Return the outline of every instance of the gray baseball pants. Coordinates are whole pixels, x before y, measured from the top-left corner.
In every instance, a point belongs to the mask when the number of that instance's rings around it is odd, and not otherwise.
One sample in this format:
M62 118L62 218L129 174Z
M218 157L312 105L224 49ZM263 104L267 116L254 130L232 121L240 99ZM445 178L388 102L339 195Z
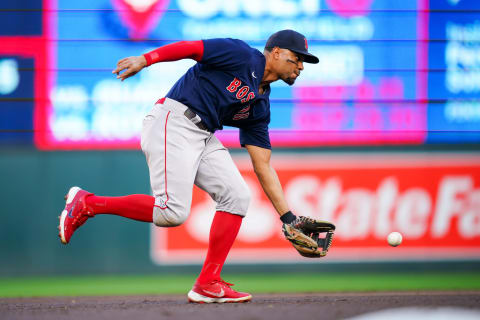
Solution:
M170 227L181 225L189 216L192 199L192 193L194 184L208 193L217 204L217 210L245 216L250 200L250 192L246 183L239 172L228 151L212 133L197 127L194 122L201 121L198 116L190 121L184 114L188 107L167 97L163 104L155 104L151 111L144 117L141 138L141 148L145 155L149 169L151 187L155 200L153 216L153 221L157 226Z

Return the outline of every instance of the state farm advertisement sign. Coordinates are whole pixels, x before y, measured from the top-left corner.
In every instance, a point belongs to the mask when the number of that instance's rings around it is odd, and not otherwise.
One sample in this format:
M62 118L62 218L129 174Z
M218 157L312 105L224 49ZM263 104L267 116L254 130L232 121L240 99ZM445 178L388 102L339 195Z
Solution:
M480 258L480 154L371 154L363 155L350 153L331 155L274 155L272 161L282 184L291 210L298 215L305 215L331 221L338 227L328 257L320 259L309 259L301 257L283 237L280 220L258 183L247 158L234 159L251 189L252 199L247 216L244 220L239 234L227 261L237 263L350 261L373 260ZM201 263L206 255L209 230L215 210L215 204L205 192L195 187L190 217L184 225L174 228L152 228L152 239L151 254L154 261L159 264ZM403 243L398 247L390 247L385 239L392 230L403 234Z

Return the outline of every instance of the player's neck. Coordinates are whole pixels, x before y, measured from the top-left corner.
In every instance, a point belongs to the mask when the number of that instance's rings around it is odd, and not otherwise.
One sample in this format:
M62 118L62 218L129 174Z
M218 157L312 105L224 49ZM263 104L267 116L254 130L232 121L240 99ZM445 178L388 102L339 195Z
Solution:
M270 61L267 57L266 65L265 63L265 68L261 83L261 87L266 86L273 82L278 80L279 78L278 74L274 70L271 65Z
M259 87L259 94L263 94L268 90L270 82L277 81L275 80L263 80L265 79L265 75L262 79L262 80Z

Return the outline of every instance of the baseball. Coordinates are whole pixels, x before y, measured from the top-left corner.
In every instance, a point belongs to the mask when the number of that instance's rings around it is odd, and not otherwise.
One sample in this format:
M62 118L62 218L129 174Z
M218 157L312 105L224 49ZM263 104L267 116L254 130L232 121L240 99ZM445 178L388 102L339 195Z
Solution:
M395 247L401 244L402 240L402 235L398 232L392 232L388 235L387 239L388 243L392 246Z

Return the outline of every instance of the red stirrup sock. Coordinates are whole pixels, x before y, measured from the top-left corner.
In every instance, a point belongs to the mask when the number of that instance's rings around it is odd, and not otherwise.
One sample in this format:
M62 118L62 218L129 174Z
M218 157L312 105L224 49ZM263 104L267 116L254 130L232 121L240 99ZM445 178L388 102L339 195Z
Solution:
M211 226L207 256L200 274L196 282L200 284L205 284L215 280L220 280L220 273L230 250L239 231L242 221L242 216L237 215L221 211L217 211L215 215Z
M153 211L155 199L153 196L139 194L131 195L119 197L106 197L93 195L86 197L86 205L92 210L94 214L111 214L120 216L135 220L147 222L153 222Z

